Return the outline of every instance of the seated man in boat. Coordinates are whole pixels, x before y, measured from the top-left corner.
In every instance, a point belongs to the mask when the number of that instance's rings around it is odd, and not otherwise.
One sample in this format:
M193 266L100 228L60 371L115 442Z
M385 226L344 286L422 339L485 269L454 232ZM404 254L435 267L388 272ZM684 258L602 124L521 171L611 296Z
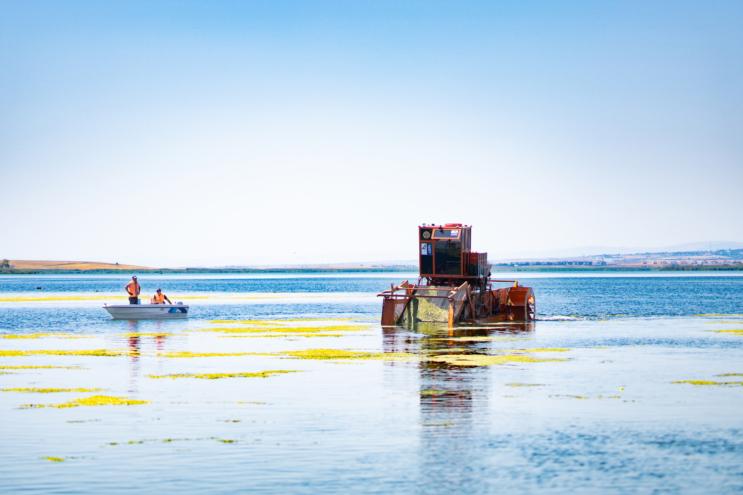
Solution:
M139 304L139 295L141 291L141 287L138 282L136 276L132 276L132 280L124 287L129 297L129 304Z
M160 288L158 288L156 292L153 296L151 300L151 304L165 304L165 300L169 304L173 304L168 297L164 294Z

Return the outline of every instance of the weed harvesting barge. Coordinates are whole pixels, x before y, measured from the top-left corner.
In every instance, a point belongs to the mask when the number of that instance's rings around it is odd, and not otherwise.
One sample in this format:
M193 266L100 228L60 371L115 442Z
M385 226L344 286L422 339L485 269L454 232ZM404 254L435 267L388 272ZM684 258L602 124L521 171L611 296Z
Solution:
M517 280L490 279L490 266L487 259L487 253L471 252L471 226L455 223L440 225L419 225L419 280L414 284L406 281L378 294L383 300L381 324L385 326L410 325L419 322L446 322L450 328L462 322L532 321L536 315L535 294L530 287L520 286ZM493 288L493 283L511 283L511 287Z

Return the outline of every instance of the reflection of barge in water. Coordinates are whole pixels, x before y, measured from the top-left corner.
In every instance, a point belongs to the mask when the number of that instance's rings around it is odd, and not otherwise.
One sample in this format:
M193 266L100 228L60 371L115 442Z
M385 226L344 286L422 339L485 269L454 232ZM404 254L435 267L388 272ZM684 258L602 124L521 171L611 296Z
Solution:
M516 280L505 280L491 279L487 253L471 252L471 226L459 224L425 225L419 226L419 279L415 285L405 281L379 294L383 298L382 325L408 325L419 321L446 322L451 327L464 321L530 321L536 317L535 297L532 288L520 286ZM492 283L512 283L512 287L493 288Z

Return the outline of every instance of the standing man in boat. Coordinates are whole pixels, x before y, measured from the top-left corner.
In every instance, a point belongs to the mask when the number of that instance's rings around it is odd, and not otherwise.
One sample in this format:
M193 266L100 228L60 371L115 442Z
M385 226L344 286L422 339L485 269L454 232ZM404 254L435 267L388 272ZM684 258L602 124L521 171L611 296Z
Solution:
M124 287L126 291L129 296L129 304L139 304L139 295L141 291L141 287L138 282L136 276L132 276L132 280Z

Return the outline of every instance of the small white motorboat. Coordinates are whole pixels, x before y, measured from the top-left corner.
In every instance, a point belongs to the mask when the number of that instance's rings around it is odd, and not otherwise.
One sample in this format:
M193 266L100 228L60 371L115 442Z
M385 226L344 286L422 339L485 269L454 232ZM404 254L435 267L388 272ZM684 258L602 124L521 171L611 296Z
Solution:
M115 319L163 319L186 318L188 317L189 306L179 302L175 304L136 304L104 305L104 309Z

